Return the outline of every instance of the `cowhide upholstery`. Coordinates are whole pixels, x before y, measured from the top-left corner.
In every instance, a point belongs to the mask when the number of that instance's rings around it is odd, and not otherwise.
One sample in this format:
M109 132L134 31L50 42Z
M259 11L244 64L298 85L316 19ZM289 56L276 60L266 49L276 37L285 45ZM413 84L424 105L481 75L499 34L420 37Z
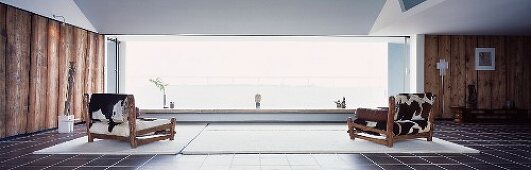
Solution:
M121 124L127 124L127 115L125 110L127 95L115 94L92 94L89 104L89 111L92 122L100 122L107 125L107 131L112 132L115 126ZM92 127L93 123L89 125Z
M428 121L429 114L432 106L434 102L434 96L430 93L423 93L419 94L400 94L395 96L396 108L396 112L393 123L393 135L405 135L429 132L431 122ZM376 121L366 120L362 118L357 118L354 123L377 129L386 130L386 121ZM365 132L374 135L380 135L380 134L373 132Z
M116 124L109 132L109 126L108 122L94 122L90 127L89 132L97 134L101 134L119 136L128 137L130 134L129 124L127 123L122 123ZM151 119L139 118L137 119L136 120L136 130L138 131L162 125L171 123L171 120L167 119Z
M132 98L133 96L129 95L119 94L100 94L96 93L91 96L89 104L89 111L92 122L89 126L89 132L97 134L113 135L118 136L122 136L126 137L129 136L130 132L128 117L129 115L126 109L128 100L128 96ZM166 124L171 123L171 120L167 119L143 118L137 118L135 124L136 122L136 130L138 131ZM136 107L134 111L136 115L138 112L138 108Z

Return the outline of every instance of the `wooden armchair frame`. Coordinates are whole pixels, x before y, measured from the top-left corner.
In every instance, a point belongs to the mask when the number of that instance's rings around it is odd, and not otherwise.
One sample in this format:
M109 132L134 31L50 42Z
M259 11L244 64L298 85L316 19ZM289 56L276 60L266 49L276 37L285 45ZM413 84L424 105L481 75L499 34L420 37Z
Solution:
M355 138L359 138L363 139L388 146L388 147L392 147L395 141L406 139L425 138L429 141L432 141L433 132L434 128L434 121L433 123L434 118L433 109L431 109L428 116L428 120L430 123L430 128L429 132L420 133L412 135L399 135L395 136L393 132L394 119L396 112L395 108L396 104L394 95L389 98L389 106L386 123L386 131L382 130L355 123L351 117L347 118L348 134L349 132L350 139L354 140ZM376 132L374 133L384 134L385 138L383 139L366 136L361 135L357 133L364 133L361 131Z
M129 142L132 148L135 148L139 145L145 144L165 139L174 140L176 119L172 117L170 123L157 126L137 131L136 128L137 110L136 110L134 97L131 95L127 95L126 106L124 113L128 113L129 137L102 134L90 133L90 126L93 122L91 115L89 111L89 105L90 99L88 94L84 94L83 105L85 112L88 142L93 142L94 138L103 139L119 140ZM150 133L154 133L153 137L146 138L140 139L137 137L144 137L149 136Z

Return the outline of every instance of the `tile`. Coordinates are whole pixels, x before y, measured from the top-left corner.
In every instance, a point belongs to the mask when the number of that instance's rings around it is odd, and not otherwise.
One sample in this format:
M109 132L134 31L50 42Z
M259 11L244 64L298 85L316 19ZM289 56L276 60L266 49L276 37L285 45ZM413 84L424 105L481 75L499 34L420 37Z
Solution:
M291 167L289 166L260 166L260 169L263 170L291 170Z
M231 166L231 170L260 170L260 166L233 166L235 165Z
M386 170L411 170L413 169L405 165L381 165L382 168Z
M104 170L108 167L80 167L75 170Z
M200 167L199 170L230 170L231 166L229 165L222 166L222 165L204 165Z
M444 168L434 165L411 165L409 166L416 170L445 170Z
M119 162L122 159L105 159L99 158L97 159L96 159L90 162L86 165L84 166L111 166Z
M290 155L286 157L288 161L291 166L317 166L318 164L318 162L310 155Z
M402 165L402 163L395 159L391 157L369 157L369 159L370 159L376 163L376 164L381 165Z
M406 164L410 165L415 164L430 164L430 163L423 159L419 157L404 157L400 156L398 157L394 157L403 163Z
M288 166L291 164L288 161L287 157L283 156L285 157L264 157L260 158L260 165L263 166Z
M55 166L77 166L75 167L81 166L87 164L92 160L94 159L92 158L71 158L73 159L69 159L62 162L58 164L54 165Z
M319 170L321 169L320 166L293 166L292 164L291 169L294 170Z
M448 170L472 170L475 169L464 165L438 165Z
M124 166L133 167L137 167L141 166L147 162L148 162L148 159L132 159L126 158L121 160L115 165L113 166Z
M436 165L445 164L459 164L458 162L448 158L440 156L430 156L428 157L421 157L424 159L433 164L438 164Z
M259 166L260 164L260 158L258 157L234 157L232 164L234 166L253 166L251 165Z
M135 170L138 168L136 167L110 167L106 170Z

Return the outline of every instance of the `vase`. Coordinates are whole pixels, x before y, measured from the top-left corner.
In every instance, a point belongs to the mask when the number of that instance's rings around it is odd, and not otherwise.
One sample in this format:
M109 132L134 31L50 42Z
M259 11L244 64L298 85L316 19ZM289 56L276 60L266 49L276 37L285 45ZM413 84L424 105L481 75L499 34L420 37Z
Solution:
M63 116L58 116L58 132L61 133L72 133L74 128L74 115L67 115L69 116L61 115Z
M163 108L168 108L166 105L166 94L163 94Z

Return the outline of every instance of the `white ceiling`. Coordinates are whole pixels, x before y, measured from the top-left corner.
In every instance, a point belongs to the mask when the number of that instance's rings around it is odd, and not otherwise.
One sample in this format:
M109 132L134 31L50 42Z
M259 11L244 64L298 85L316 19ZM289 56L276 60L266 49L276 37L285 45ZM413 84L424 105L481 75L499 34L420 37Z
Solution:
M50 18L53 14L65 16L68 23L104 34L167 35L197 34L202 35L400 35L423 34L464 34L487 35L531 35L531 0L429 0L405 12L401 11L398 0L51 0L0 0L0 1Z
M370 30L386 0L74 0L87 17L100 32L106 34L222 34L271 35L337 35L343 34L366 35Z

